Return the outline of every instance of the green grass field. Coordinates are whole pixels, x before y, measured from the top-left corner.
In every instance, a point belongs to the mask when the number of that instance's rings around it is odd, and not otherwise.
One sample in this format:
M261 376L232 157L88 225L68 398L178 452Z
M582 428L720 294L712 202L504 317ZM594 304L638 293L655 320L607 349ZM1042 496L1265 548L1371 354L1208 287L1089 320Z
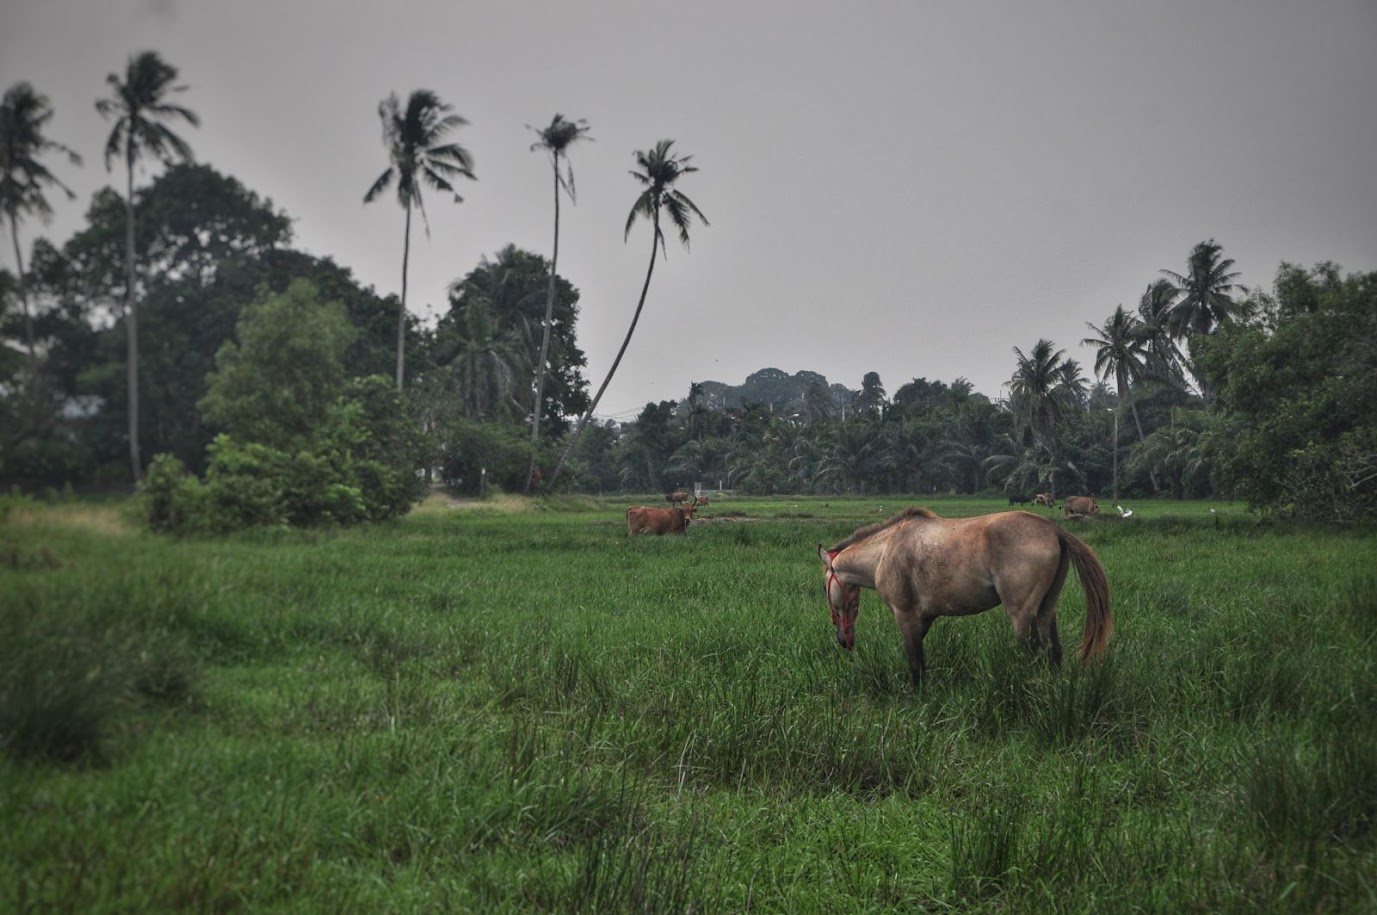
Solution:
M938 622L927 640L929 683L912 690L896 625L871 591L863 596L856 651L848 657L833 644L815 549L913 503L898 499L716 499L685 537L627 539L621 512L635 500L568 499L449 508L434 500L393 526L328 532L264 531L223 540L178 542L135 531L113 506L12 506L0 531L0 911L847 912L1288 912L1377 910L1377 545L1373 532L1263 525L1234 504L1134 503L1132 519L1069 525L1101 556L1114 592L1115 639L1101 664L1048 669L1017 646L1002 611ZM1073 575L1061 599L1062 639L1077 645L1085 606ZM1005 509L992 501L927 501L949 517Z

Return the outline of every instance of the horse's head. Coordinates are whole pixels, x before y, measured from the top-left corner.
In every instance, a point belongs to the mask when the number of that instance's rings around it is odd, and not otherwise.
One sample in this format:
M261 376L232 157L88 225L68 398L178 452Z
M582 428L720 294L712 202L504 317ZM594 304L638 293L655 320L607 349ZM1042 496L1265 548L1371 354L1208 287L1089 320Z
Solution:
M855 623L859 608L860 586L843 584L833 566L833 562L837 554L828 551L819 544L818 552L824 567L824 591L829 607L832 622L836 629L836 638L839 645L848 650L854 648L855 638Z

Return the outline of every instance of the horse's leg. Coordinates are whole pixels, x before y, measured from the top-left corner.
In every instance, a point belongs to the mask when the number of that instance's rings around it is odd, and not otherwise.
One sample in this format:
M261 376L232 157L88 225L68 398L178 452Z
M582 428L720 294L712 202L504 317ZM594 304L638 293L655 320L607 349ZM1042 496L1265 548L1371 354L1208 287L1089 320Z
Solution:
M1014 629L1016 637L1020 642L1028 646L1033 653L1039 653L1041 646L1040 632L1035 619L1035 608L1017 604L1006 605L1007 612Z
M1055 608L1049 612L1039 613L1037 620L1037 628L1048 657L1054 666L1060 667L1062 662L1062 651L1057 629Z
M915 687L921 687L925 674L925 659L922 643L934 619L926 615L901 616L899 622L904 639L906 652L912 680Z

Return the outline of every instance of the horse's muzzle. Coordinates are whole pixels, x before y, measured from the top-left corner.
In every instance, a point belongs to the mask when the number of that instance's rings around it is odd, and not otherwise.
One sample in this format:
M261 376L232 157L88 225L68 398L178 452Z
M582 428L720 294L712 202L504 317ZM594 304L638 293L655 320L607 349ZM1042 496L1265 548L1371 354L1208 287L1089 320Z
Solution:
M836 632L836 642L843 648L849 651L853 649L855 641L855 635L853 627L838 626Z

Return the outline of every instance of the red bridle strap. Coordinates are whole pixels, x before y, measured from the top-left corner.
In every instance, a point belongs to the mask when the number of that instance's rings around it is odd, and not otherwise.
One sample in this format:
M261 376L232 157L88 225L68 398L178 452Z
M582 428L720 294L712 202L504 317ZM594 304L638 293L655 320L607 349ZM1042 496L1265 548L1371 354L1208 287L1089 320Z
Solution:
M842 589L845 600L847 586L841 583L832 563L841 551L828 551L829 562L827 568L827 578L824 584L825 594L827 598L832 618L834 624L845 625L849 628L854 625L854 620L847 622L840 619L837 610L833 607L830 595L831 585L835 583Z

